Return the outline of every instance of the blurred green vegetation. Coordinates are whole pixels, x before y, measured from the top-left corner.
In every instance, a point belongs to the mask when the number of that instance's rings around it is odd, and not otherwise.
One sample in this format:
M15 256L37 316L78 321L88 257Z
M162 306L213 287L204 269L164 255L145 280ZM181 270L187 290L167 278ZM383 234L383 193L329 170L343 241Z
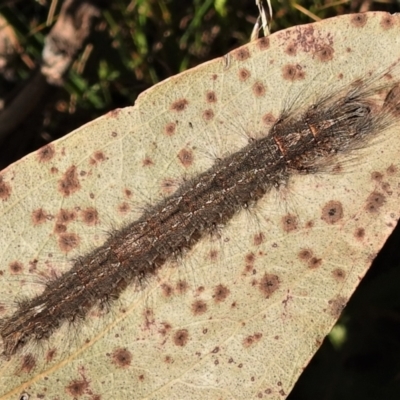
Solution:
M106 4L93 32L67 75L64 85L53 90L35 110L34 115L0 146L1 168L13 161L112 109L132 105L140 92L173 75L224 54L237 47L248 42L258 14L254 0L190 0L115 0ZM359 287L337 324L303 374L290 396L289 400L334 399L352 400L365 399L400 399L400 235L397 228L394 234ZM0 12L9 22L16 32L21 50L12 62L10 71L0 78L0 96L5 98L24 83L38 64L46 35L56 20L62 1L48 0L13 0L0 3ZM272 0L274 18L271 27L272 32L296 25L351 12L373 10L398 11L399 3L387 1L306 1ZM54 15L50 10L55 5Z

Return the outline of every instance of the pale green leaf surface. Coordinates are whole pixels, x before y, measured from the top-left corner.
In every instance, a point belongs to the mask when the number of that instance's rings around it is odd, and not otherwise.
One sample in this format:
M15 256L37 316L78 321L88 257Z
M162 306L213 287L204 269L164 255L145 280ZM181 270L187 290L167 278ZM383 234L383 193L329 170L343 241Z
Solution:
M129 287L107 314L95 309L78 327L63 326L42 346L31 344L7 361L2 359L0 365L0 399L18 399L24 390L33 399L218 399L281 399L287 396L302 370L336 320L345 304L399 218L400 138L396 127L379 134L379 140L358 152L354 160L343 162L341 172L292 177L287 187L274 190L257 203L254 209L243 211L222 228L220 239L205 238L179 260L167 263L142 287ZM42 151L28 156L3 171L0 194L1 292L1 318L15 310L15 299L40 293L46 280L70 268L72 259L102 244L108 233L139 217L144 209L172 191L185 179L212 166L215 160L246 145L250 137L265 135L271 125L265 115L278 117L283 107L298 97L308 103L355 80L383 70L400 58L400 17L381 13L368 13L364 21L348 15L305 26L299 26L271 35L268 47L265 41L254 42L220 58L162 82L141 95L134 106L113 112L86 125L51 145L55 155L47 161L41 160ZM334 224L328 224L321 218L324 206L331 200L341 202L344 217ZM60 181L70 168L75 168L78 186L69 196L60 192ZM258 286L265 273L279 276L279 288L267 298ZM385 202L377 212L369 212L366 207L368 196L375 191L384 194ZM285 80L283 72L288 65L301 67L305 79ZM73 234L78 246L68 250L60 244L67 234ZM284 230L283 218L291 215L294 230ZM71 221L60 221L60 209L70 211ZM310 260L300 256L306 250L318 261L310 267ZM179 155L191 154L192 161L183 166ZM219 301L216 291L220 284L228 291ZM186 103L182 112L172 106L183 99ZM96 223L87 219L94 209L99 214ZM195 303L200 300L207 306L195 313ZM122 365L118 354L125 355L126 365Z

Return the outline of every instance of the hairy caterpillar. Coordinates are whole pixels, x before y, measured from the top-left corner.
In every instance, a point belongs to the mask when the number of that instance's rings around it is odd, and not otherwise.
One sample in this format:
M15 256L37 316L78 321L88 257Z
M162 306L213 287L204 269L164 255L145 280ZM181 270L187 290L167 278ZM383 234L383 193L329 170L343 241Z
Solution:
M169 259L186 249L194 246L203 237L231 219L234 215L258 200L272 188L290 179L291 175L297 173L308 174L315 173L332 163L339 153L348 153L363 146L383 130L399 122L400 113L400 88L398 82L388 82L381 84L386 75L380 74L374 78L356 81L348 87L327 95L313 104L299 109L287 108L262 138L252 140L246 147L218 161L208 170L188 180L171 195L148 209L140 218L114 234L105 244L77 260L71 269L58 278L48 283L42 294L21 303L15 313L1 321L0 330L5 356L10 357L32 340L40 341L49 337L63 322L85 317L90 309L118 297L127 286L152 274ZM378 99L383 90L386 94Z

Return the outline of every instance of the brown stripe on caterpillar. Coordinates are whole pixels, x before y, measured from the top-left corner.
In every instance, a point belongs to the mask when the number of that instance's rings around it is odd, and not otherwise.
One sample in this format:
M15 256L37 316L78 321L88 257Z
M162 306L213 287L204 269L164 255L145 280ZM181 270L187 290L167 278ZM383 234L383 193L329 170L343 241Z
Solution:
M321 99L311 106L285 110L269 131L262 138L253 140L246 147L220 160L210 169L187 181L171 195L150 208L138 219L115 233L101 246L75 261L71 269L47 284L45 290L39 295L21 303L15 313L0 322L0 333L3 343L3 355L10 357L32 340L41 341L47 338L65 322L84 318L93 307L108 304L132 283L141 282L154 273L168 260L184 250L193 246L216 226L223 225L250 203L258 200L273 187L290 178L292 173L315 173L330 163L332 157L365 146L368 140L399 121L400 93L398 82L378 84L383 75L379 75L379 79L375 78L364 82L360 81ZM383 88L388 94L379 102L377 98Z

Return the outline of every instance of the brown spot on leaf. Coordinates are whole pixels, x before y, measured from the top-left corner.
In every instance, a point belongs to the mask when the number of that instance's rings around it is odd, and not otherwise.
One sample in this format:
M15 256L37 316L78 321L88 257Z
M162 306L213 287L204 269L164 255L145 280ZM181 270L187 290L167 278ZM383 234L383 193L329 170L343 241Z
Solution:
M173 295L174 291L172 287L168 284L165 283L161 285L162 292L165 297L169 297Z
M48 363L52 362L55 357L57 353L57 350L54 348L49 349L46 353L46 362Z
M298 254L299 259L302 261L308 262L311 258L313 254L311 250L309 249L301 249Z
M41 208L40 208L33 211L31 216L32 218L33 225L36 226L44 223L47 219L47 215L45 211Z
M172 108L170 109L177 112L181 112L184 111L187 107L189 103L188 102L186 99L182 99L178 100L173 103L172 104L170 108Z
M60 233L58 241L59 247L62 252L67 253L71 251L76 248L79 244L80 243L80 239L78 235L73 233Z
M189 335L188 330L184 329L180 329L182 330L178 330L174 335L173 340L175 345L178 346L182 347L186 345L189 339Z
M365 235L365 229L363 228L357 228L354 234L355 237L359 240L363 239Z
M273 115L272 113L266 113L262 118L263 123L266 125L273 125L271 124L275 123L276 119Z
M383 178L383 174L377 171L373 171L371 174L371 179L377 181L381 181Z
M106 160L106 158L105 154L101 151L99 150L94 153L92 158L96 161L94 162L102 162Z
M67 197L79 190L81 187L78 177L78 175L77 170L75 166L71 166L64 174L62 178L59 180L58 185L59 190L64 197Z
M311 258L308 263L308 267L311 269L315 269L320 267L322 263L322 259L320 258L315 257L311 257Z
M233 57L237 60L239 61L243 61L249 58L250 57L250 53L248 49L246 47L242 47L232 52Z
M36 272L37 265L38 261L37 259L32 259L34 260L29 261L29 272L31 273Z
M166 357L165 355L164 361L169 364L171 364L173 361L172 357L168 355Z
M329 307L329 312L333 317L338 318L342 312L346 305L347 301L342 295L328 301Z
M59 234L67 231L67 226L63 224L57 223L56 223L54 227L54 233L58 235Z
M130 211L130 207L128 203L124 202L122 202L122 203L118 205L118 209L119 213L124 214L128 213Z
M382 182L381 185L382 190L384 190L388 195L392 195L393 193L393 191L391 189L391 185L387 182Z
M77 215L75 211L73 210L64 209L60 209L59 213L57 215L57 223L66 224L76 219Z
M145 168L146 167L154 165L154 163L151 158L147 157L143 159L142 164Z
M280 283L278 275L265 273L259 284L259 288L265 297L265 298L269 298L279 287Z
M0 176L0 199L2 200L6 200L10 197L11 191L11 185L4 181L2 176Z
M269 38L267 37L261 37L257 42L257 46L260 50L264 50L269 48L270 44Z
M90 226L96 225L99 221L98 212L95 208L91 207L81 211L81 213L82 221L86 224Z
M246 263L252 264L252 262L253 264L255 260L255 256L254 253L248 253L247 255L246 253L245 259Z
M246 275L252 271L253 270L253 266L251 264L247 264L249 265L246 265L244 271L244 275Z
M117 109L112 110L107 113L107 117L116 118L119 114L121 112L121 108L117 108Z
M285 65L282 69L282 75L283 79L291 81L301 80L305 78L305 74L300 65L288 64L289 65Z
M124 193L127 198L131 198L132 194L132 191L126 188L124 189Z
M164 322L162 323L163 327L159 332L164 336L172 329L172 327L168 322Z
M213 249L209 252L209 256L210 260L214 262L215 261L218 259L218 251L214 249Z
M282 218L282 227L284 231L288 233L293 231L297 229L298 225L297 217L295 215L291 214L288 214L283 217Z
M206 94L206 102L210 103L214 103L217 102L217 96L215 92L213 91L207 91Z
M289 55L290 56L295 56L297 53L297 48L294 43L290 43L290 45L289 43L285 50L285 53Z
M254 245L258 246L265 240L265 236L262 232L258 232L260 233L255 234L253 240Z
M214 114L213 110L209 109L208 109L204 111L202 115L203 115L203 119L207 121L212 120L214 118Z
M191 308L194 315L200 315L204 314L207 310L207 305L204 301L200 300L197 300L193 302Z
M75 397L83 396L88 388L89 386L88 382L85 380L73 380L65 389L68 394Z
M334 54L334 50L331 46L327 45L323 45L325 46L322 46L317 50L315 54L318 60L322 62L332 61Z
M177 282L176 286L176 290L181 294L186 292L188 288L188 283L185 281L181 280Z
M331 200L323 207L322 212L321 219L327 223L330 224L334 224L336 223L343 218L343 209L342 204L338 201Z
M55 153L55 147L53 144L49 144L45 146L44 146L37 151L37 157L39 162L47 162L51 160L54 157Z
M175 134L176 128L176 124L171 122L172 123L168 123L164 128L164 132L167 136L171 136Z
M261 97L265 95L266 91L266 89L263 83L261 82L255 82L252 87L252 90L255 96L257 97Z
M154 323L154 313L152 309L150 308L146 308L143 312L143 314L146 326L149 326L150 324Z
M337 268L332 271L332 274L335 280L339 281L343 281L344 280L346 276L346 272L341 268Z
M247 348L254 344L260 340L262 336L262 333L255 333L255 334L247 336L243 341L243 346Z
M167 178L162 181L161 186L162 192L166 194L170 194L174 192L177 186L177 184L175 180L171 178Z
M394 26L394 22L391 15L387 14L388 15L383 16L380 23L380 26L385 30L392 28Z
M395 165L391 164L387 169L388 170L386 170L389 175L393 175L397 173L397 167Z
M215 302L219 303L225 301L228 296L229 296L230 292L230 290L225 286L221 284L219 284L214 288L214 292L213 297L215 301Z
M368 18L369 17L365 14L358 13L360 14L356 14L352 15L350 20L352 25L356 27L364 27L366 23Z
M113 352L111 356L112 358L112 363L116 365L117 367L122 368L126 368L130 366L132 361L132 353L128 350L125 348L118 348L113 351Z
M17 261L14 261L9 264L9 267L11 274L16 275L20 274L22 272L23 268L23 264Z
M185 168L187 168L191 166L193 162L193 152L190 150L184 148L178 153L178 157L180 161Z
M366 207L365 207L368 212L374 213L378 212L381 207L385 202L385 197L382 193L376 192L372 192L368 197L366 203Z
M242 81L246 81L251 75L250 71L249 70L245 68L240 68L238 72L239 80Z

